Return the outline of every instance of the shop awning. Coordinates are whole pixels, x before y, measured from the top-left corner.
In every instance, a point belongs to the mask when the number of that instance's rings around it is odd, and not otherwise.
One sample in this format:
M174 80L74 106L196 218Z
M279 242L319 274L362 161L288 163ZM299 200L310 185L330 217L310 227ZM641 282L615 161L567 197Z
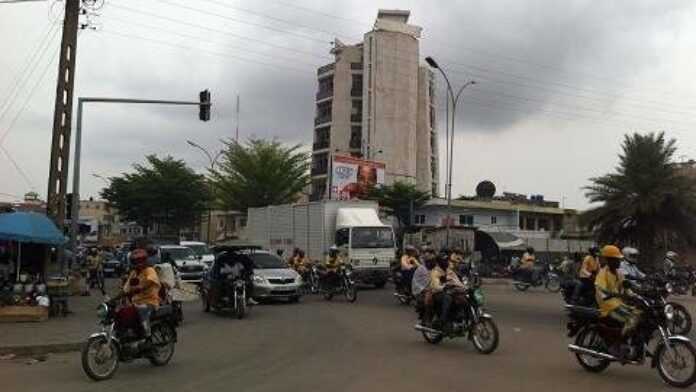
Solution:
M501 232L480 230L487 234L493 239L500 250L507 250L511 249L520 248L525 245L525 241L511 233L505 232Z
M61 245L66 242L66 238L62 233L48 217L41 214L30 212L14 212L8 213L0 214L0 239L25 243L31 243L53 245Z

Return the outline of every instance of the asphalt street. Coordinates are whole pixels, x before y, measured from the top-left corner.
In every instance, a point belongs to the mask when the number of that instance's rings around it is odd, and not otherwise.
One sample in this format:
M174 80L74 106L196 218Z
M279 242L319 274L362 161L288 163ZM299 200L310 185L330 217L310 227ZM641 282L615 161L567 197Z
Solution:
M500 329L501 341L498 350L490 355L479 355L470 343L463 339L447 340L436 346L426 343L413 328L416 318L412 308L397 304L390 289L360 291L358 301L352 305L339 297L328 303L318 296L306 297L298 304L265 304L253 308L249 318L242 321L220 315L203 313L197 303L188 303L176 355L167 367L155 368L145 361L122 364L114 378L97 384L86 377L81 368L79 353L51 355L47 361L28 365L22 360L0 361L0 383L3 391L59 392L96 391L301 391L458 391L469 390L514 392L519 391L658 391L671 389L664 385L653 368L613 365L602 374L591 374L583 370L566 348L565 324L560 295L537 290L521 293L508 286L485 286L488 306ZM692 312L695 304L686 299Z

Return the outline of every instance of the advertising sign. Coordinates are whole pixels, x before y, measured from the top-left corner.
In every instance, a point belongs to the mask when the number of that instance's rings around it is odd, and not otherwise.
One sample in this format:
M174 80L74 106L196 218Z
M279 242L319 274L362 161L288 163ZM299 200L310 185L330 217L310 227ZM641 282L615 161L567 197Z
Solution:
M331 199L338 200L347 200L365 197L369 188L378 184L383 185L385 174L385 164L380 162L364 160L348 156L334 155L332 159L331 194Z

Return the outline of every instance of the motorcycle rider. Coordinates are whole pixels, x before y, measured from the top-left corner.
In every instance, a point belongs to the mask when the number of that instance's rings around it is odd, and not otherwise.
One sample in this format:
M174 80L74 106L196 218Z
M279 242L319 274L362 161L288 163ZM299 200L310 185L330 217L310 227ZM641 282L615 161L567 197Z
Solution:
M417 257L417 251L415 247L411 245L406 245L405 250L405 254L401 257L400 261L401 275L401 284L405 291L410 292L411 288L411 283L414 274L416 270L420 264Z
M620 297L625 291L623 284L623 276L619 271L619 267L623 256L619 248L613 245L605 245L601 251L601 257L605 260L606 264L599 272L595 280L596 294L596 299L599 306L601 317L608 317L616 321L622 325L622 335L625 336L631 332L637 325L639 320L640 314L636 309L624 303Z
M437 265L431 271L429 288L432 294L433 303L438 307L440 312L439 325L433 327L437 328L445 327L453 297L448 293L445 290L447 279L447 272L449 268L449 258L444 251L437 259Z
M130 301L136 309L141 325L144 339L150 338L150 324L149 322L151 314L156 311L160 304L160 300L159 293L161 285L157 273L154 268L147 264L148 255L144 249L135 249L131 254L132 269L123 288L123 293L130 298Z
M233 281L237 279L242 279L246 286L246 296L248 305L255 305L259 304L253 299L253 281L252 279L254 266L250 259L243 257L239 257L223 251L218 257L221 262L220 275L225 276L226 279L230 279Z
M323 281L327 287L331 288L335 288L338 284L339 279L338 272L338 268L344 264L343 260L339 253L339 250L336 245L332 245L329 249L329 253L323 265L324 269L321 272L321 276Z
M619 271L626 279L635 280L641 280L645 278L646 274L641 271L637 266L637 262L639 254L638 249L631 247L625 247L621 250L624 256L624 260L622 260L620 266Z
M529 281L530 283L534 281L534 267L536 259L535 255L535 251L533 247L528 247L522 257L519 267L520 272L522 273L522 277Z
M580 269L578 273L580 284L575 286L573 297L576 302L587 294L592 293L594 294L595 288L595 279L600 269L600 262L598 257L599 249L596 245L589 248L589 254L584 258Z
M664 268L664 272L666 276L672 275L677 264L679 255L676 252L672 251L668 251L665 256L665 259L663 263Z

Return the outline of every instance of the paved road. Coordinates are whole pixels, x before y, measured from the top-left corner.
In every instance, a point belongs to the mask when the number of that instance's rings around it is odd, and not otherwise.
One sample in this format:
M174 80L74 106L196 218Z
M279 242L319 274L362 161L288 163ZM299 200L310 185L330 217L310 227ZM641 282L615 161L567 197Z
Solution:
M174 391L361 391L448 391L476 389L484 391L651 391L667 390L654 370L644 367L622 367L614 364L605 373L597 375L584 372L566 350L565 329L559 295L535 291L518 293L508 286L488 286L486 290L489 306L500 328L501 342L498 351L488 356L478 354L468 342L462 340L446 341L438 346L428 345L412 328L416 316L411 309L396 304L388 289L361 291L355 305L338 299L328 303L317 297L305 298L302 303L264 305L254 308L249 319L241 321L201 312L193 302L186 310L187 322L180 332L180 341L173 361L165 368L154 368L145 362L122 364L114 379L98 384L99 391L161 391L167 389ZM17 361L0 361L0 383L6 391L61 392L95 391L96 385L82 373L78 353L50 356L48 361L30 365Z

